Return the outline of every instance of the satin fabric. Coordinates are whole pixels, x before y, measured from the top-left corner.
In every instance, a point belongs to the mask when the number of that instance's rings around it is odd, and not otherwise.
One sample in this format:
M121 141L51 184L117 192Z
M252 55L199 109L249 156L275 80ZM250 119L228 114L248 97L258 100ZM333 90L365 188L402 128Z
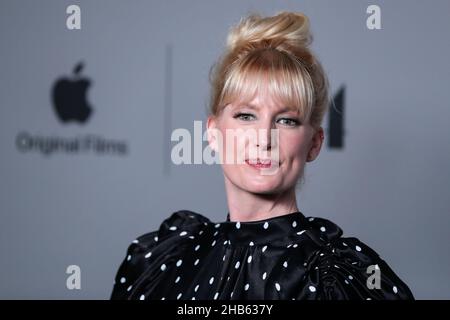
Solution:
M249 222L231 222L228 213L226 221L219 223L213 222L201 214L187 210L181 210L174 213L162 223L158 230L140 236L129 245L126 256L116 274L111 299L170 300L213 300L260 299L281 300L380 299L415 299L408 287L376 252L354 237L342 237L342 229L329 220L315 217L305 217L300 211L264 220ZM379 280L377 288L376 275Z

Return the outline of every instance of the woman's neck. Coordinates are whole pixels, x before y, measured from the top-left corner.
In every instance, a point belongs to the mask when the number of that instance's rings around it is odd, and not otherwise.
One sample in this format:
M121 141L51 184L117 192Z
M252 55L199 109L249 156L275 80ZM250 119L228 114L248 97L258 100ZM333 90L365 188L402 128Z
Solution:
M240 189L225 178L225 186L227 194L227 200L229 211L230 221L236 221L245 222L262 220L299 211L297 207L295 189L293 187L291 190L277 194L257 194L248 192L244 190Z

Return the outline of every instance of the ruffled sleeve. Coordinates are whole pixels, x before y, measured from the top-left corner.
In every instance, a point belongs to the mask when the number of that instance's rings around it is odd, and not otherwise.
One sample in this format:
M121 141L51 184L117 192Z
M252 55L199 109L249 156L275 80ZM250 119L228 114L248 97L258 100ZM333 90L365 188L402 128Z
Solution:
M413 295L407 285L401 280L381 257L376 252L356 238L352 237L345 238L343 237L330 242L323 248L315 253L315 267L313 271L314 277L318 283L317 299L330 300L344 300L351 299L374 300L414 300Z
M343 300L352 299L375 300L414 300L413 294L408 287L394 272L389 266L375 251L355 237L342 237L343 232L341 228L329 220L321 218L309 218L311 229L309 234L312 240L318 245L318 249L314 251L310 258L309 267L309 284L308 297L313 299L326 300Z
M203 225L210 221L206 217L188 210L181 210L174 213L168 218L163 221L157 231L147 233L138 237L128 246L126 255L116 274L113 290L110 298L113 300L122 299L133 299L138 287L145 281L152 279L152 274L154 271L165 267L165 261L169 260L178 254L183 251L184 245L192 241Z

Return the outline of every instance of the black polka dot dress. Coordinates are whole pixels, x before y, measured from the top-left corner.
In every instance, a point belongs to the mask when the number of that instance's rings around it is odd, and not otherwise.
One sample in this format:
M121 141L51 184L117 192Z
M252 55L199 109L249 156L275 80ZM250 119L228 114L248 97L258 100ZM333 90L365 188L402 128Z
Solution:
M264 220L248 222L230 222L228 213L226 222L214 223L204 216L188 210L182 210L174 213L161 224L159 230L142 235L132 242L128 248L126 256L117 273L111 299L162 300L235 300L260 299L281 300L376 299L414 299L410 289L372 249L354 237L342 238L342 230L331 221L321 218L305 217L300 211Z

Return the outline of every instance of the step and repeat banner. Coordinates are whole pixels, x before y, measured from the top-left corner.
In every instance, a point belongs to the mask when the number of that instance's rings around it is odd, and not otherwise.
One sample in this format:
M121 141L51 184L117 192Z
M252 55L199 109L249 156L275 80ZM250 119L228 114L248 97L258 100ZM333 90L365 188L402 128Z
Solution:
M319 157L306 165L303 185L297 191L298 207L305 215L328 218L341 226L345 236L357 236L377 251L409 286L417 299L450 299L450 255L448 248L450 237L450 63L450 44L447 33L450 28L450 1L335 1L329 0L263 1L151 0L132 1L0 0L0 299L109 299L117 269L126 256L126 248L138 236L157 229L162 221L178 210L187 209L203 214L213 221L226 221L228 209L221 165L206 163L202 157L209 147L205 135L210 90L209 71L224 49L229 28L251 12L272 16L281 11L301 11L309 17L314 38L312 47L329 77L332 106L324 119L325 140ZM173 155L182 142L187 148L182 161L174 161Z

